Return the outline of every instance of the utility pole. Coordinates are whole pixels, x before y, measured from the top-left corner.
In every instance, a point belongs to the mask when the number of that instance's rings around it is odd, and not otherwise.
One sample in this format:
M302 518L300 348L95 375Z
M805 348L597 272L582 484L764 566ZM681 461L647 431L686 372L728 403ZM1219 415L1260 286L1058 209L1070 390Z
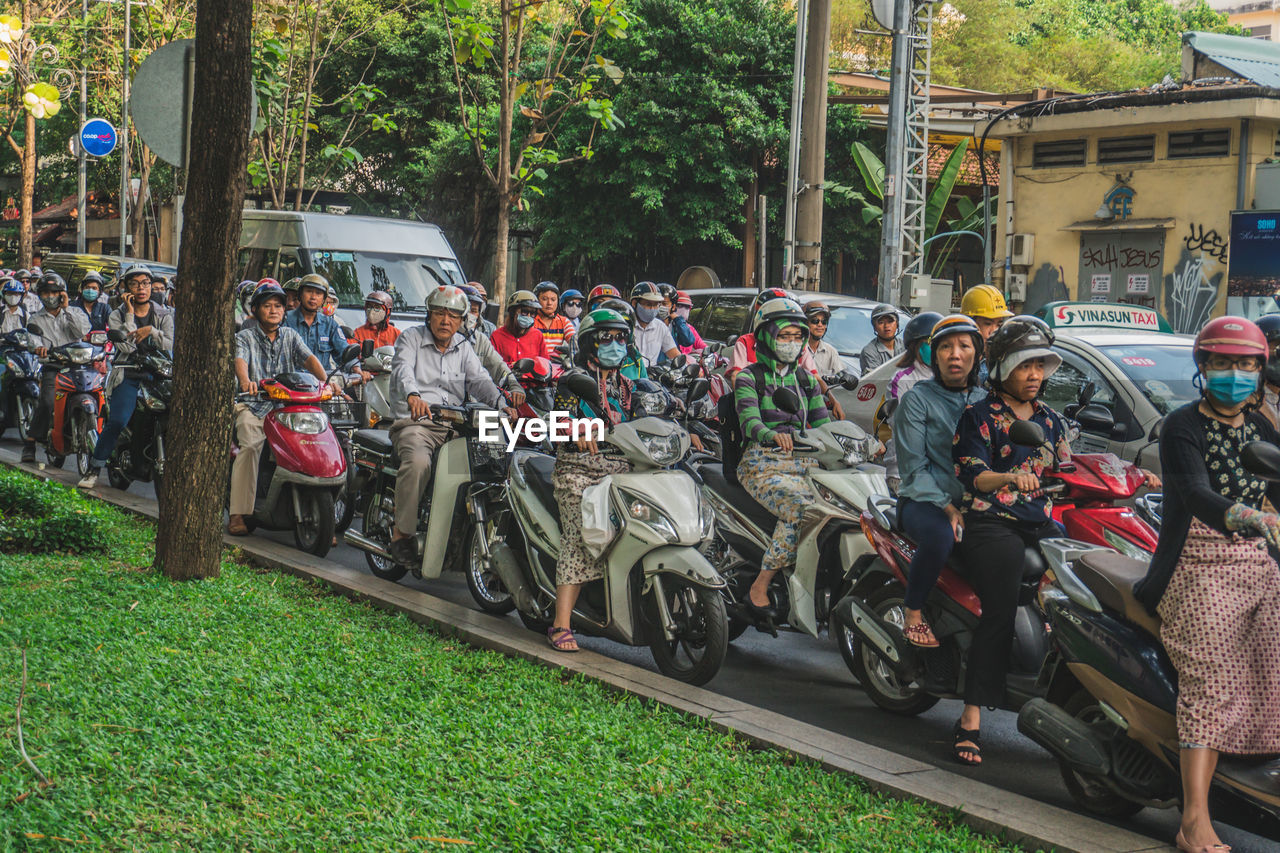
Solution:
M801 147L794 255L797 266L795 285L798 289L816 291L820 289L823 205L825 172L826 123L829 60L831 0L809 0L808 7L802 117Z
M894 9L889 100L888 106L882 227L882 248L877 297L883 303L896 304L902 259L902 212L900 188L905 167L904 143L907 95L911 51L908 30L914 0L897 0Z
M129 104L131 21L130 17L132 0L123 0L124 12L124 44L122 70L122 98L119 137L121 153L121 177L119 207L120 224L119 241L119 256L123 259L127 255L129 171L130 163L129 126L128 108Z
M792 268L796 259L795 253L797 198L801 152L802 107L804 99L806 60L806 47L809 0L798 0L795 45L793 64L793 84L790 119L790 131L786 185L783 201L784 209L783 270L784 283L789 284Z
M76 139L77 168L77 215L76 248L77 253L82 254L86 252L87 210L87 160L82 139ZM82 49L79 88L79 121L78 128L82 128L87 120L87 71L84 64L88 55L87 44L88 0L82 0L82 19L86 33L82 38Z

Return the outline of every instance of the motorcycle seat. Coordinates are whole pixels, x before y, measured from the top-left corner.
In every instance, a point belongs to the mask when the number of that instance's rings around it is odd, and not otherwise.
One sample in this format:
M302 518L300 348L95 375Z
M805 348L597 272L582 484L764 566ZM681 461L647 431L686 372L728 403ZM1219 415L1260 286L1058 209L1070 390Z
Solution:
M777 523L777 518L767 509L761 505L741 486L728 481L724 475L722 463L708 463L699 467L698 472L708 486L729 504L744 513L754 525L767 534L771 534Z
M1134 595L1133 586L1147 574L1148 564L1112 551L1098 550L1086 553L1075 564L1075 574L1094 594L1103 608L1122 615L1125 620L1143 629L1154 637L1159 638L1160 619L1147 611L1145 607Z
M1037 546L1025 548L1022 575L1023 583L1038 582L1047 570L1047 566Z
M372 453L387 456L391 456L393 448L388 431L375 429L360 429L355 431L352 442L358 447Z
M523 463L524 474L531 488L559 525L561 520L559 506L554 495L554 488L552 484L552 475L555 464L555 457L540 455L530 455Z

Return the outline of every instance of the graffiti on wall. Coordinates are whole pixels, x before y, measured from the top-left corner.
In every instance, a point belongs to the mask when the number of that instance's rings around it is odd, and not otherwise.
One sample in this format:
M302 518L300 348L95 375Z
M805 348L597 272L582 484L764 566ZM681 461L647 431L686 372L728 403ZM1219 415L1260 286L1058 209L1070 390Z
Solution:
M1070 298L1067 287L1063 282L1060 268L1045 262L1035 273L1027 289L1026 300L1022 309L1022 313L1031 314L1050 302L1066 300Z
M1224 271L1217 270L1218 262L1211 258L1194 257L1191 251L1184 247L1177 264L1171 273L1165 276L1164 312L1174 331L1181 333L1195 333L1207 322L1218 300L1224 280Z
M1199 252L1212 258L1221 263L1226 263L1228 255L1228 241L1220 236L1216 230L1212 229L1206 230L1203 224L1199 225L1192 223L1189 227L1189 232L1183 241L1184 245L1189 252L1194 253Z

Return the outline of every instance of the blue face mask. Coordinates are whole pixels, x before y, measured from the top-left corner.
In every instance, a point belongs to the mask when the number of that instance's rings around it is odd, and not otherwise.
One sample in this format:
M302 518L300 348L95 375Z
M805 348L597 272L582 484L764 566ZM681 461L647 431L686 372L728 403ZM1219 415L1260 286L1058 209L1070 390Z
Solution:
M621 364L626 354L626 345L620 342L611 342L598 345L596 351L596 357L602 367L613 368Z
M523 314L518 314L515 319L517 327L521 330L527 330L533 326L534 322L534 317Z
M98 289L89 288L81 290L82 297L86 303L96 302L100 295Z
M918 349L918 360L925 364L931 364L932 351L930 343L925 343Z
M1240 405L1258 390L1260 373L1240 370L1208 370L1206 373L1208 393L1219 402L1231 406Z

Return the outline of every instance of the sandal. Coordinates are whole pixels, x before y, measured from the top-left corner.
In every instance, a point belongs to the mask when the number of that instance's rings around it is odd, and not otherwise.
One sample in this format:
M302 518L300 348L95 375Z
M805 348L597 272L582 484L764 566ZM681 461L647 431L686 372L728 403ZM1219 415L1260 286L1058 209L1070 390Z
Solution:
M552 648L562 652L577 652L580 650L577 646L576 639L572 631L566 628L552 627L547 630L547 635L548 641ZM568 647L570 643L574 644L572 648Z
M914 625L906 626L903 632L905 637L910 644L918 648L934 649L939 647L940 645L927 622L923 621Z
M953 751L955 759L962 764L975 767L982 765L979 729L963 729L959 720L954 727ZM961 745L966 743L973 745Z

